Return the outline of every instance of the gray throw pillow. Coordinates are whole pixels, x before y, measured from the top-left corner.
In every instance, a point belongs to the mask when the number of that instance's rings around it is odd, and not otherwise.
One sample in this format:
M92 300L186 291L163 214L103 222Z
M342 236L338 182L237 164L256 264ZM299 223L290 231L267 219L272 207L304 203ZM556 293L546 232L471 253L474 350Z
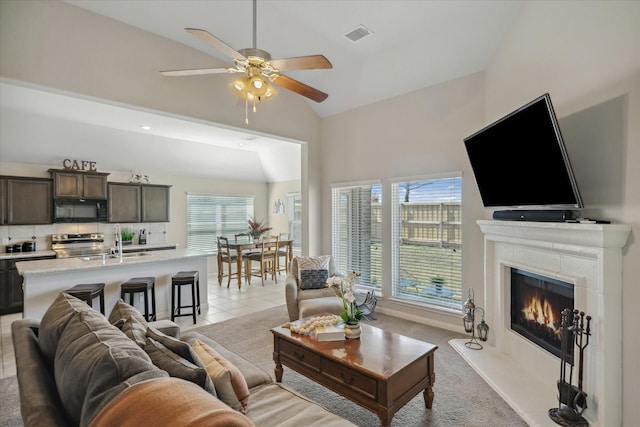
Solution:
M148 336L144 348L155 366L165 371L172 377L180 378L195 383L216 397L216 392L213 383L206 370L201 366L199 366L175 353L161 343Z
M114 326L110 325L104 316L83 303L87 310L76 312L69 321L60 338L54 361L55 379L61 402L68 416L73 420L75 425L89 425L91 421L106 404L129 387L138 382L154 378L166 377L167 373L155 367L146 353Z
M186 359L192 363L197 363L197 357L193 349L189 344L178 339L165 334L151 326L147 326L146 336L149 337L162 344L170 350L185 359Z
M141 348L144 347L146 339L146 333L148 325L142 314L134 307L126 303L120 299L115 304L109 316L109 323L116 326L132 340L136 342Z
M320 289L325 287L328 279L328 269L323 269L315 270L309 269L300 271L300 289L306 290L309 289Z
M61 292L44 314L40 323L38 334L38 343L47 364L52 367L58 345L59 339L71 318L79 311L89 308L87 304L75 297Z

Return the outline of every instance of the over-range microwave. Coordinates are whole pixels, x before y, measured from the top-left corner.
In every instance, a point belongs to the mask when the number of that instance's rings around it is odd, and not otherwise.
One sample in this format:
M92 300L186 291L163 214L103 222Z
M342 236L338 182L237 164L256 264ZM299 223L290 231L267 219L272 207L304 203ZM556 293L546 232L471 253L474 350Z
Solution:
M107 222L107 200L101 199L54 199L54 222L59 223L103 222Z

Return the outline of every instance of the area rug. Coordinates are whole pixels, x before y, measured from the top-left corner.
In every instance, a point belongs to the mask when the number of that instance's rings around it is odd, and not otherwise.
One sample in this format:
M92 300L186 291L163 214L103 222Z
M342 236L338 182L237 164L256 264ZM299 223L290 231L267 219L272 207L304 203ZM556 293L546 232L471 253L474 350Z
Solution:
M436 379L434 389L435 396L432 409L426 410L421 392L395 414L391 425L395 427L440 426L446 427L523 426L527 425L509 406L448 344L449 339L465 337L460 334L376 313L376 320L366 320L368 324L438 345L435 360ZM286 306L282 305L255 313L251 315L192 329L215 340L264 369L274 378L272 353L273 339L270 328L285 323L288 319ZM283 384L357 425L364 427L379 426L380 422L376 415L284 366ZM22 426L19 408L19 400L16 376L0 380L0 427Z
M527 425L511 408L458 354L447 342L451 339L466 337L463 335L382 314L375 313L376 320L366 320L368 324L407 336L436 344L435 367L436 379L434 389L435 396L432 409L425 409L423 395L419 394L394 415L391 425L395 427L422 426L445 426L449 427L474 426L510 427ZM285 323L288 319L285 305L254 313L250 316L192 329L215 340L264 369L274 378L273 339L270 328ZM376 415L284 366L283 384L357 425L364 427L379 426L380 422Z

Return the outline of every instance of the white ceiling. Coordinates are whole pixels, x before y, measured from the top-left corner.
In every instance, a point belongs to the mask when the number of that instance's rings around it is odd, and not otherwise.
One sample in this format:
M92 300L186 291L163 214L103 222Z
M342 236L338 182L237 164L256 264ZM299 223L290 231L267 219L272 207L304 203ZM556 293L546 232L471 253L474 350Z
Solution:
M360 0L258 0L257 46L277 58L323 54L333 63L333 69L290 72L284 74L330 94L321 104L306 100L321 118L423 88L485 69L523 3L519 1L461 0L457 1L405 0L368 1ZM59 153L69 152L92 159L99 158L102 169L140 170L140 159L145 159L145 173L200 176L266 182L300 179L300 146L296 142L280 140L248 130L214 127L210 123L119 105L66 93L53 93L48 88L26 87L20 82L0 80L0 156L2 161L59 165ZM68 3L174 40L212 55L212 68L233 61L183 30L188 27L205 29L237 50L252 46L252 0L65 0ZM361 24L374 34L354 43L343 36ZM191 68L193 64L167 64L166 69ZM147 122L153 130L130 132ZM95 141L84 145L78 141ZM171 148L171 159L165 154Z
M476 72L486 68L512 21L523 5L523 1L485 0L382 0L257 0L257 47L269 52L274 59L319 54L325 55L333 65L332 70L310 70L282 73L329 94L328 99L321 103L308 102L321 118ZM125 1L101 0L65 0L71 4L185 44L231 64L232 60L185 31L189 27L207 30L236 50L253 47L253 0L147 0ZM374 34L354 43L343 35L362 24ZM167 69L194 68L194 64L167 64ZM211 67L220 67L219 61L212 61Z

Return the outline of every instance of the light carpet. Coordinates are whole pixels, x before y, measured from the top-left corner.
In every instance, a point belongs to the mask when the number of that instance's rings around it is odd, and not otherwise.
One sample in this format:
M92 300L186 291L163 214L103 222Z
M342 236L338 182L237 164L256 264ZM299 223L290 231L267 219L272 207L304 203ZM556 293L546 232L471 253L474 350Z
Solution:
M377 313L376 320L366 320L368 324L438 345L435 356L436 381L434 387L435 397L431 411L425 408L421 392L395 414L391 426L396 427L421 426L471 427L478 426L507 427L527 425L509 406L448 344L449 339L464 338L464 335ZM247 316L193 329L215 340L259 366L274 377L273 340L270 328L284 323L288 320L286 306L282 305ZM360 426L367 427L381 425L376 415L284 366L283 384L320 404L329 410ZM18 389L15 377L0 380L0 426L22 426L19 411Z

